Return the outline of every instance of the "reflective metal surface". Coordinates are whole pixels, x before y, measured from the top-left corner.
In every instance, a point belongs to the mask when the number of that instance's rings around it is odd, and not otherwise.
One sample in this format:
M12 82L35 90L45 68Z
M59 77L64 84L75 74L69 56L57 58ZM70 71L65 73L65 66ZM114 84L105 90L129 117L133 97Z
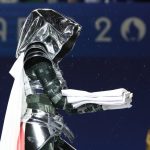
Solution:
M80 32L81 28L81 27L78 23L71 19L53 10L49 9L37 9L33 11L32 11L30 15L27 18L25 22L21 31L21 32L17 49L16 56L17 58L22 52L26 51L27 47L31 44L36 43L41 43L46 47L49 54L49 58L54 61L57 62L61 60L68 51L70 51L74 44Z
M22 119L22 122L26 123L25 134L25 144L26 150L30 150L30 149L34 150L38 150L42 148L47 142L52 143L52 142L56 142L59 137L63 134L67 137L70 141L73 140L74 136L70 129L64 124L63 117L59 116L61 115L56 115L50 114L40 110L27 109L26 113Z

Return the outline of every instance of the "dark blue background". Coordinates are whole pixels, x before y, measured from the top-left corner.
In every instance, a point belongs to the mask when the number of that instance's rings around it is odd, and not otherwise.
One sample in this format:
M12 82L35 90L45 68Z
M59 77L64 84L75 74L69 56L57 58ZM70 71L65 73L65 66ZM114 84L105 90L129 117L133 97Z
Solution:
M16 23L18 17L25 17L32 9L41 7L54 8L59 11L74 18L83 26L83 30L79 39L73 51L60 63L61 69L62 69L69 88L80 89L90 91L108 90L123 87L134 93L133 103L133 107L130 109L99 112L93 114L77 115L65 115L66 122L74 132L76 136L75 147L79 150L107 150L111 149L116 150L145 150L145 140L147 131L150 127L150 99L149 101L150 93L150 72L149 31L150 17L149 19L150 9L150 5L112 5L70 5L72 6L64 5L49 5L46 4L42 5L0 5L0 16L7 20L8 28L8 38L6 42L0 42L0 101L0 129L2 129L3 120L13 80L8 73L15 60L15 51L17 43L17 28ZM147 27L147 32L145 37L141 42L134 41L126 42L120 35L120 26L124 19L135 16L136 16L142 19L145 23ZM96 43L94 40L101 31L96 31L94 24L97 18L102 16L107 17L111 19L113 24L109 34L113 39L113 41L109 43Z

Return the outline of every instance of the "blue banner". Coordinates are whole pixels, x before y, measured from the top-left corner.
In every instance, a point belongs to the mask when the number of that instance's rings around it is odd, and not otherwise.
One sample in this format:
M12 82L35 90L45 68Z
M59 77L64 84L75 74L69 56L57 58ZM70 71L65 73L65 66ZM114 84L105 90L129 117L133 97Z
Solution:
M14 56L17 45L17 41L19 34L20 29L24 21L27 16L33 9L40 8L49 8L54 9L64 14L73 18L81 24L83 28L81 35L77 43L73 52L68 56L73 57L77 57L75 56L84 57L133 57L150 56L149 48L150 34L150 22L149 18L150 10L150 4L142 4L107 4L109 5L101 4L98 5L94 4L86 5L82 4L72 5L61 4L57 5L43 4L25 4L27 5L20 4L14 5L0 5L0 43L1 51L0 56Z

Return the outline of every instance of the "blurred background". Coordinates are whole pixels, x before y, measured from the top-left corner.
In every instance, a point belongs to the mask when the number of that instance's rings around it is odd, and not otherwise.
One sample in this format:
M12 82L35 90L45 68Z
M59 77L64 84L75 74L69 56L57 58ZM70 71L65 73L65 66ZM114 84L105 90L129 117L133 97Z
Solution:
M64 114L65 120L75 134L76 138L73 145L79 150L148 150L148 143L150 146L150 132L147 131L150 127L150 43L150 5L149 0L0 0L0 134L2 129L3 121L11 88L14 79L9 75L9 71L15 60L15 52L19 35L19 32L25 20L25 19L32 10L38 8L49 8L54 9L66 15L71 17L81 24L83 28L80 36L72 52L70 52L60 64L60 65L69 88L91 91L109 90L123 87L134 93L133 106L131 109L107 111L99 112L91 114L79 115L73 115L73 116Z

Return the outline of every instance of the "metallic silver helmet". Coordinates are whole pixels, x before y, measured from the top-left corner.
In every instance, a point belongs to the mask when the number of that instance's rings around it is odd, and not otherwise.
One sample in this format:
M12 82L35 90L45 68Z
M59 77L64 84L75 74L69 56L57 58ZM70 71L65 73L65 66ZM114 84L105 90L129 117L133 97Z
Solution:
M16 53L16 57L18 57L22 52L26 52L30 46L30 45L34 45L34 43L40 43L45 47L47 52L46 52L50 60L55 61L53 62L58 62L63 58L65 54L71 50L75 43L76 39L79 35L81 30L81 26L78 23L71 19L51 9L37 9L33 11L32 11L28 17L27 18L22 28L18 44Z

